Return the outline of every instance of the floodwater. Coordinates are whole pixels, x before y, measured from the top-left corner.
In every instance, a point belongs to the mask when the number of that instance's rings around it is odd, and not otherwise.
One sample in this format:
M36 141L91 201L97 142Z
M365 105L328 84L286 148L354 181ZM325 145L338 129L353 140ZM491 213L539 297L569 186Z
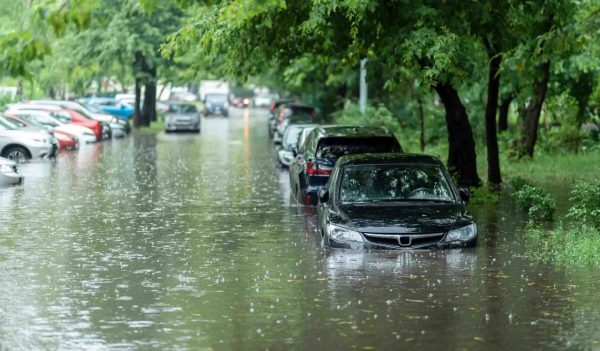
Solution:
M360 252L323 248L315 231L315 211L290 203L287 173L276 166L266 128L266 111L238 111L229 117L204 119L202 135L135 134L125 139L86 147L75 153L61 155L56 162L31 163L20 167L27 178L21 187L0 189L0 349L190 350L326 350L411 349L434 350L525 350L600 349L600 272L593 268L563 268L537 262L530 258L518 232L523 222L509 202L499 207L473 206L481 237L475 250Z

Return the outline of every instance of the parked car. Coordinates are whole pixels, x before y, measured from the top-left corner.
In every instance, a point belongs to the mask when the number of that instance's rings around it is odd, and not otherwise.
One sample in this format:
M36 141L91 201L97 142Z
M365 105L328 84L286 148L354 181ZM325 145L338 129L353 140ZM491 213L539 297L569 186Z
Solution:
M132 117L134 113L134 109L130 105L123 103L118 102L115 98L101 97L92 97L90 98L86 98L80 99L80 103L97 107L98 108L106 113L117 117L123 119L128 120Z
M198 133L200 132L200 117L199 112L194 104L190 103L177 102L169 103L169 110L165 117L165 132L180 131L190 131Z
M272 137L275 137L278 130L280 130L280 125L284 123L286 119L294 116L294 118L300 118L297 116L306 116L310 123L317 123L317 115L316 110L314 107L307 105L295 103L290 103L288 104L281 104L276 114L273 126Z
M280 140L283 136L286 130L289 126L301 124L312 124L315 122L311 115L299 114L301 115L293 115L286 118L282 123L277 126L276 133L273 140L278 139Z
M18 173L17 165L14 161L1 157L0 158L0 187L2 187L14 185L21 184L23 180L23 176Z
M46 131L38 129L20 128L15 125L2 116L0 116L0 156L10 159L18 163L37 158L53 157L58 149L58 145L55 139Z
M298 143L299 137L303 131L303 130L308 129L312 130L316 125L312 124L295 124L288 127L285 132L282 139L277 141L273 142L279 146L277 150L278 161L282 167L288 167L294 159L292 149L298 147Z
M209 115L215 115L219 114L228 117L228 108L229 106L227 96L226 94L216 94L210 93L212 94L206 94L204 102L204 115L208 116Z
M62 125L54 127L40 123L33 118L20 118L14 115L5 115L5 118L9 120L14 124L21 128L29 127L46 130L52 134L58 143L59 149L72 150L79 148L79 140L73 132L69 128ZM95 137L90 131L91 135Z
M118 118L105 112L94 106L82 104L76 101L60 100L30 100L24 108L27 109L42 109L46 110L59 109L67 109L75 111L85 117L98 121L102 123L102 139L108 139L111 137L122 137L129 133L130 128L128 120Z
M270 115L267 121L267 125L269 136L270 137L272 138L276 129L276 115L279 110L279 108L282 104L291 103L295 101L292 99L280 99L272 101L269 111Z
M467 212L465 204L468 199L468 192L464 189L459 191L454 185L450 176L440 161L432 156L410 154L395 153L391 154L370 154L343 156L338 160L327 185L319 190L319 204L317 210L317 229L321 234L326 245L345 248L412 249L432 247L460 247L476 245L477 228L472 218Z
M326 184L337 159L342 156L349 154L395 152L402 152L402 148L394 136L388 132L386 128L378 127L350 126L330 126L328 127L318 127L312 130L303 144L293 151L295 159L290 165L289 175L292 196L300 203L314 206L317 202L317 191Z
M135 94L116 94L115 99L120 103L127 104L130 108L134 109L135 105ZM158 112L163 113L163 114L167 113L169 108L168 103L167 103L160 101L155 101L157 113ZM143 102L144 100L142 97L140 100L140 106L143 106Z
M92 129L76 124L71 123L64 117L58 116L58 118L54 116L51 112L39 110L19 110L17 111L11 111L11 116L17 117L25 122L34 124L34 126L42 126L51 131L58 131L71 134L77 137L78 141L83 144L94 143L97 141L97 136Z

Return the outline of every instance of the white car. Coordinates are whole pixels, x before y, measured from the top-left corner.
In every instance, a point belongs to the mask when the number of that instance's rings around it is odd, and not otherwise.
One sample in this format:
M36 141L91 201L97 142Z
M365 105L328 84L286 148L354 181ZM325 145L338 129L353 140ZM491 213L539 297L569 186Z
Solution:
M17 163L11 160L1 157L0 158L0 187L2 187L14 185L21 184L23 180L23 176L18 173Z
M16 162L23 162L32 159L50 157L55 155L58 145L55 139L45 130L25 128L19 128L13 124L7 121L0 116L0 156L10 159Z

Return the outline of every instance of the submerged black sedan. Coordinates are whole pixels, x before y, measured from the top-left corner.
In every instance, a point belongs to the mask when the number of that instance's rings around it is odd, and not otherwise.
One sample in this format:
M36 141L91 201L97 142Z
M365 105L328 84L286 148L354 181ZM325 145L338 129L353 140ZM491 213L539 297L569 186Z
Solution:
M344 156L338 160L327 185L319 190L318 221L318 228L326 245L336 247L360 249L364 248L397 249L440 247L466 247L476 245L477 227L466 211L465 203L468 199L468 193L465 189L458 190L453 184L449 175L440 161L433 156L409 154L392 153L390 154L368 154Z

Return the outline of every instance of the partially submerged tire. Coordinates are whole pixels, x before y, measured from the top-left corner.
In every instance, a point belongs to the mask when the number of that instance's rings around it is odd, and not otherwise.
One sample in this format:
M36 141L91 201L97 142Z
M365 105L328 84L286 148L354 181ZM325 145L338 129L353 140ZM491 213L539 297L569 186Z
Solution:
M2 154L2 156L18 163L26 161L32 158L31 157L31 156L26 148L23 147L18 145L13 145L6 147Z

